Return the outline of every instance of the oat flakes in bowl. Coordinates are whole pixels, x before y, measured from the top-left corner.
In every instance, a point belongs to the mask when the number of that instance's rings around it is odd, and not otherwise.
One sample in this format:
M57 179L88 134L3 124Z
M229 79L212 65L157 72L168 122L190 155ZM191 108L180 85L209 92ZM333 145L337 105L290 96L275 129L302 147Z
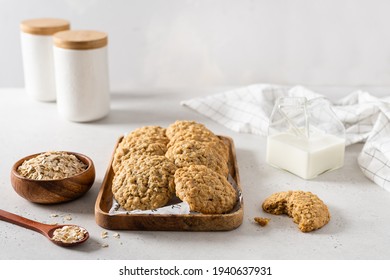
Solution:
M11 172L11 183L14 189L20 196L32 202L46 204L60 203L73 200L85 194L93 185L95 178L95 169L92 160L88 157L79 153L60 151L49 152L34 154L23 158L17 161L13 166Z

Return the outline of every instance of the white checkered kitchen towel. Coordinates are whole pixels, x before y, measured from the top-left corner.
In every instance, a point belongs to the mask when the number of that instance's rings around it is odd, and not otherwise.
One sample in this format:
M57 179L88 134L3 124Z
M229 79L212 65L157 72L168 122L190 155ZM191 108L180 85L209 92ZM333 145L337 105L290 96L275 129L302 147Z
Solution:
M380 186L390 192L390 97L382 98L374 97L365 91L355 91L338 101L331 103L332 108L346 128L346 141L347 145L360 142L366 142L358 158L358 164L365 175ZM322 96L302 86L288 87L264 84L256 84L228 91L209 96L183 101L182 105L186 106L237 132L261 135L267 135L269 119L274 105L277 98L283 96L296 96L305 97L309 99Z

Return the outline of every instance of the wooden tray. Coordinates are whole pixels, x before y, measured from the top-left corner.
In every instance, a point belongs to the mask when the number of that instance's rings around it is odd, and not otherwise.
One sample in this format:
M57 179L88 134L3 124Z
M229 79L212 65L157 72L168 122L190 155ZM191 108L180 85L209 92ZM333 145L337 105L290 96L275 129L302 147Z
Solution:
M230 155L229 166L230 174L236 183L238 191L241 195L238 204L231 213L223 214L202 214L198 213L194 214L108 214L113 204L113 195L111 189L111 185L114 174L111 166L115 150L123 137L118 138L116 145L95 204L95 219L97 224L103 228L115 230L145 230L168 231L221 231L232 230L240 226L243 220L243 202L238 169L233 139L225 136L219 136L225 143L229 145Z

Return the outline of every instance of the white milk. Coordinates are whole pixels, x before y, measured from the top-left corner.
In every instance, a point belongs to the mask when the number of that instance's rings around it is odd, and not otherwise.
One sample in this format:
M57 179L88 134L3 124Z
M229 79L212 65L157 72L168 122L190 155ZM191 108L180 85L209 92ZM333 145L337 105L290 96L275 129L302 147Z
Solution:
M344 162L345 139L327 134L318 134L307 138L290 133L286 132L268 136L267 143L267 151L266 160L268 164L288 171L305 179L311 179L326 171L333 170L342 167Z

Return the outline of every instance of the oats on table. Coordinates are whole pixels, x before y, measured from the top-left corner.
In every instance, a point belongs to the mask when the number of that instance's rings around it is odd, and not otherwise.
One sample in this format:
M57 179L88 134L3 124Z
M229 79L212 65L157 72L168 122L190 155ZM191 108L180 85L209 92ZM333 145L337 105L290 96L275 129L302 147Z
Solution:
M63 219L67 221L71 221L72 219L73 218L69 215L68 215L63 218Z
M80 160L73 154L69 154L65 152L54 151L52 152L48 152L37 155L37 156L25 161L19 166L17 170L20 175L24 177L29 179L40 180L47 180L62 179L76 175L86 170L88 166Z
M102 233L101 231L101 238L103 239L108 238L108 232L107 231L103 231Z

